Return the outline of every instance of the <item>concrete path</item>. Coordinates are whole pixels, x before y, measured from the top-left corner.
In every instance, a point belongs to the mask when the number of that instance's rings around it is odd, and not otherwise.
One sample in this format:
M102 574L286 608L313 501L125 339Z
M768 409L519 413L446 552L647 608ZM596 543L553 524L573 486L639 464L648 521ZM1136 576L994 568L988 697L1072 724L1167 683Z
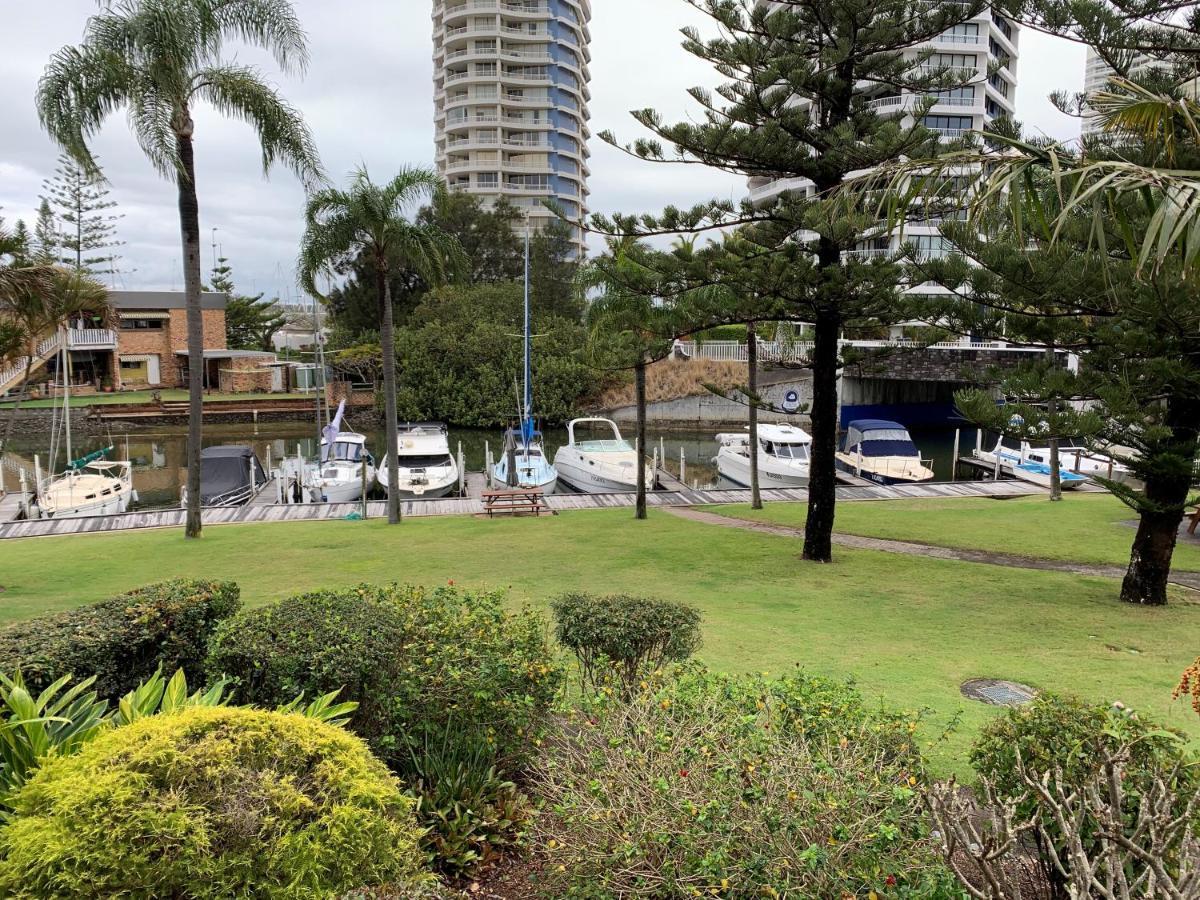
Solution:
M1126 571L1124 567L1104 565L1100 566L977 550L949 548L921 543L834 533L831 539L836 546L931 558L1037 570L1061 572L1094 577L1123 578ZM803 538L803 529L721 515L692 508L676 507L665 509L669 514L692 521L711 525L791 538ZM1170 579L1172 583L1200 592L1200 573L1172 572Z

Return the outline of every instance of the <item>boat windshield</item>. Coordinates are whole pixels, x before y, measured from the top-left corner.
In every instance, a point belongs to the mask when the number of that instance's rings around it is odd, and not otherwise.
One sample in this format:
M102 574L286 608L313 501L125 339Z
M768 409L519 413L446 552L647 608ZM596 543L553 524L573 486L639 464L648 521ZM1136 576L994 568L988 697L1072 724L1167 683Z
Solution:
M435 454L431 455L403 455L399 457L400 468L437 468L451 465L452 459L449 454Z
M766 453L783 459L808 460L809 456L809 449L807 444L801 443L785 443L764 441L763 446Z
M581 451L588 452L628 452L633 450L632 446L625 440L611 440L591 440L577 441L576 445Z
M362 459L364 449L364 445L356 442L338 441L333 444L332 451L327 458L331 459L358 462Z

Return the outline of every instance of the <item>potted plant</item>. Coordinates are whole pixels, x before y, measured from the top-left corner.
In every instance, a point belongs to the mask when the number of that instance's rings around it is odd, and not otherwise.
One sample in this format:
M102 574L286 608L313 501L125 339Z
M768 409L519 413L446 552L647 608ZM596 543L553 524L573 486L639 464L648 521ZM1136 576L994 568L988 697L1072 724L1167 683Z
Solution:
M110 393L114 392L114 385L111 376L106 375L101 378L101 390L105 393Z

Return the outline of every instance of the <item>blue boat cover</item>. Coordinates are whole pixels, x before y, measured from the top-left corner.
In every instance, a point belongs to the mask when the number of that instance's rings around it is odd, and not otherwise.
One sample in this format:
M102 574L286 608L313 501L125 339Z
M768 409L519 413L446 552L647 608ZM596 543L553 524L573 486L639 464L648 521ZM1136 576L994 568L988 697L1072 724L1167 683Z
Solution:
M862 419L852 421L848 424L846 434L843 440L843 450L850 450L861 443L861 452L864 457L882 457L891 456L919 458L919 452L905 427L893 421L878 419Z

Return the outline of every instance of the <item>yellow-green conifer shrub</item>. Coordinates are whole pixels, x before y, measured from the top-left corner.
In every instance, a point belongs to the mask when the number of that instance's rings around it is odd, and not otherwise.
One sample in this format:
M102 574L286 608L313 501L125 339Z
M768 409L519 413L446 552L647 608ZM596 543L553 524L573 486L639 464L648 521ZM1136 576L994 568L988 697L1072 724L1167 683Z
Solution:
M241 708L195 708L177 714L147 718L99 737L78 755L49 762L16 796L14 817L0 829L0 896L15 898L91 898L109 896L136 898L327 898L360 887L405 880L419 873L420 861L412 803L361 740L343 730L302 716Z

